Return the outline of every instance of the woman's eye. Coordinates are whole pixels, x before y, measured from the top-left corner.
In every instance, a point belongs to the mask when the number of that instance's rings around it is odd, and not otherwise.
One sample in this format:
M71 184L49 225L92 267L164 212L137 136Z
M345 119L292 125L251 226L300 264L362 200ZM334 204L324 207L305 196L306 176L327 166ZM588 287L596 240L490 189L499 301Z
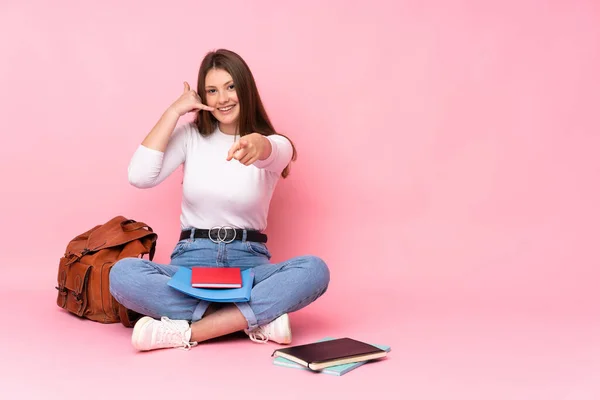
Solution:
M207 93L211 94L215 92L215 89L210 89L206 91L208 92Z
M234 86L236 85L233 84L229 85L228 89L231 90L232 90L236 87Z

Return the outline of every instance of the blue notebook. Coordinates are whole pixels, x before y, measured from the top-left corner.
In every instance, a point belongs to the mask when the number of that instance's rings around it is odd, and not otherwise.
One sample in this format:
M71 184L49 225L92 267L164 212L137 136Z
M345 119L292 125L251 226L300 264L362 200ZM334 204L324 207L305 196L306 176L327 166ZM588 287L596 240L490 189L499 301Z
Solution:
M242 280L242 288L226 289L196 288L191 286L191 269L186 267L180 267L168 282L168 285L177 290L196 298L213 302L246 302L250 300L250 296L254 281L254 268L249 268L241 270Z
M275 357L273 360L273 364L284 367L294 368L309 371L312 373L321 373L331 375L340 376L345 374L350 371L355 369L369 361L364 361L345 364L325 368L319 371L314 371L307 368L297 363L282 357ZM373 345L387 352L391 352L391 347L386 345L381 345L373 344ZM318 341L324 341L336 339L332 337L326 337Z

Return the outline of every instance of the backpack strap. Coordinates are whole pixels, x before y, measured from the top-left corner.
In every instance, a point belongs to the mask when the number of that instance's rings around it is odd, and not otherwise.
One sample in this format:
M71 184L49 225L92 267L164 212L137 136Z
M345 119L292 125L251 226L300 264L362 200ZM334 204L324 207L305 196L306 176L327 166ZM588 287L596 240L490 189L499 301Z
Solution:
M134 327L135 323L139 320L142 315L135 312L124 307L123 305L119 304L119 315L121 323L126 327L130 328Z
M127 327L132 327L133 325L129 318L129 316L127 310L123 305L119 304L119 314L120 320L123 325Z
M155 253L156 247L156 234L152 235L148 235L148 232L153 233L153 229L145 223L137 221L130 219L119 222L124 232L126 233L141 229L146 231L146 236L151 236L155 237L152 243L151 247L149 251L149 260L152 261Z
M152 243L151 247L149 251L149 260L152 261L154 257L156 248L156 241L155 239Z

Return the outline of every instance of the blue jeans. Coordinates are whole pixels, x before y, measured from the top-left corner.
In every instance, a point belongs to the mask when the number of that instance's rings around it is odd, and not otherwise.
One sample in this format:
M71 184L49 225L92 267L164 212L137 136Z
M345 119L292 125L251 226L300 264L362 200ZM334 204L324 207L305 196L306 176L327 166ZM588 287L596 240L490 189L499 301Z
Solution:
M235 303L247 321L249 331L268 323L285 313L296 311L308 305L324 294L328 287L330 276L328 267L320 258L308 255L293 258L277 264L270 264L271 254L265 244L243 240L236 240L230 243L215 243L208 239L184 239L177 243L171 255L171 264L161 264L138 258L124 258L115 263L110 273L110 291L117 301L126 307L141 314L158 319L163 316L173 319L194 322L202 318L210 303L187 295L176 290L166 284L179 267L204 266L254 268L255 276L250 302Z

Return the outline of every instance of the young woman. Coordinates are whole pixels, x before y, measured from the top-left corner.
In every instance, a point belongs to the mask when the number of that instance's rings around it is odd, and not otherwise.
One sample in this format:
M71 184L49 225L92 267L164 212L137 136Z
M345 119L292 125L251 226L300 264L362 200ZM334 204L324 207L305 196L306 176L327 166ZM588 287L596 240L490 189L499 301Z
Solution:
M134 153L128 169L130 184L140 188L148 188L158 185L183 163L184 176L180 221L181 236L171 255L171 264L161 264L138 258L125 258L114 264L110 274L110 292L122 305L144 315L135 325L132 335L132 346L141 351L163 348L189 348L209 339L242 330L255 342L273 341L282 344L290 344L292 336L288 313L299 310L319 298L327 289L330 277L327 265L319 257L307 255L272 264L264 232L271 199L278 180L289 175L291 162L296 159L296 151L291 141L274 130L261 101L253 76L246 62L234 52L222 49L207 54L200 67L196 92L185 81L183 94L168 108ZM241 303L211 303L188 296L168 286L167 282L178 269L196 265L226 267L254 268L255 277L250 301ZM194 122L177 125L179 118L188 113L195 113Z

